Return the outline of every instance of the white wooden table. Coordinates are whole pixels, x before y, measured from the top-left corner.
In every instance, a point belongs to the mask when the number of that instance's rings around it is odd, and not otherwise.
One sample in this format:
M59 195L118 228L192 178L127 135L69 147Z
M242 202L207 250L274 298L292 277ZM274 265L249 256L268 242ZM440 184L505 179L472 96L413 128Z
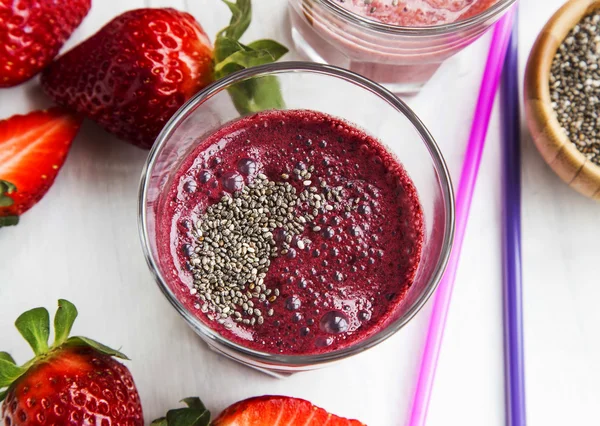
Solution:
M370 351L328 369L296 375L286 380L275 380L212 353L192 332L160 293L145 265L138 238L136 208L139 176L147 153L115 139L90 122L86 122L58 179L48 195L13 228L0 229L0 350L8 350L21 362L31 354L11 324L22 311L35 306L54 307L58 298L68 298L81 309L75 331L121 349L134 360L129 363L142 397L148 423L185 396L199 395L214 413L242 398L269 393L304 397L338 414L358 418L372 426L403 425L407 416L430 308L426 308L399 334ZM523 152L523 225L528 416L530 425L600 425L600 341L598 337L600 326L600 205L578 195L559 180L541 159L524 129ZM487 142L430 409L429 426L499 426L504 424L500 226L500 136L498 115L495 111ZM435 136L457 181L489 40L487 36L447 63L419 95L408 100ZM228 22L228 11L218 0L96 0L89 15L70 41L69 47L87 37L120 12L143 6L170 6L191 11L211 36ZM245 40L268 37L291 44L286 0L254 0L254 19ZM521 0L521 68L540 28L563 1L559 0ZM50 105L35 81L13 89L0 91L0 118ZM299 59L293 51L286 59Z

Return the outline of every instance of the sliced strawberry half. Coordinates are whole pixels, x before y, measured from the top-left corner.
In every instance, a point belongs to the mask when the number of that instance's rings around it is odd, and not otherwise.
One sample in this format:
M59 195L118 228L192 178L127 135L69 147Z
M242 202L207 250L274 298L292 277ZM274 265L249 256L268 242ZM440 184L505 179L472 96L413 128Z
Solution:
M248 399L237 403L228 408L213 422L211 426L277 426L281 425L300 426L318 425L323 426L360 426L364 424L356 420L351 420L339 417L329 413L323 409L315 406L306 400L281 396L262 396Z
M166 417L155 420L151 425L156 426L287 426L364 426L364 424L356 420L350 420L333 415L305 400L283 396L262 396L244 400L234 404L226 409L211 424L210 419L210 413L198 398L187 398L182 401L187 404L189 408L182 408L169 411Z
M24 115L17 115L0 122L0 227L17 224L19 216L29 209L43 197L52 185L67 156L71 145L80 127L82 119L73 115L62 108L52 108L44 111L37 111Z

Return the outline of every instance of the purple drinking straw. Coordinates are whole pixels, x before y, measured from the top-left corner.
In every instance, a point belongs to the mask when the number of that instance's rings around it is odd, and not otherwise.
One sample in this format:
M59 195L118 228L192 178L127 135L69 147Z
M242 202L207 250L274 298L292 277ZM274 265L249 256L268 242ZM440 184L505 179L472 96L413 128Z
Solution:
M463 241L476 180L478 173L491 113L501 74L509 41L514 12L512 7L495 26L494 32L483 77L459 184L456 200L456 229L454 242L447 268L436 292L418 378L408 426L425 426L427 413L446 322Z
M518 72L518 21L515 16L511 38L503 72L501 96L503 135L503 257L504 300L504 341L505 363L505 385L507 412L506 426L526 426L524 374L522 287L521 236L521 174L520 139L520 106Z

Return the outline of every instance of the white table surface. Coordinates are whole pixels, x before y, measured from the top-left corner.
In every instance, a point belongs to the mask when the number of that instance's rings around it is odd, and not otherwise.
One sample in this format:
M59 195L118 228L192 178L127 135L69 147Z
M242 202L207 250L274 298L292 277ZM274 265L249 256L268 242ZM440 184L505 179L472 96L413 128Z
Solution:
M36 305L54 308L57 298L66 298L77 304L81 314L74 331L122 349L132 360L129 364L140 392L148 423L185 396L200 395L214 414L237 400L261 394L282 394L306 398L337 414L358 418L372 426L403 425L407 416L429 313L428 306L399 334L370 351L324 370L300 374L285 380L275 380L214 354L192 332L160 293L147 269L138 240L136 208L139 176L147 153L115 139L90 122L86 122L59 177L48 195L13 228L0 229L0 349L9 351L21 362L31 354L12 324L21 312ZM600 220L600 205L577 194L559 180L540 157L524 129L523 150L523 234L525 322L528 413L529 425L600 425L600 340L597 333L600 327ZM500 138L498 114L495 110L481 169L431 404L428 425L497 426L504 424L500 226ZM408 101L435 135L457 182L489 40L487 36L447 63L419 95ZM105 2L96 0L89 15L67 45L81 41L118 13L135 7L168 5L192 12L211 36L228 22L228 9L216 0L127 0ZM285 0L254 0L254 21L244 39L271 37L292 46ZM538 32L562 0L523 0L521 6L521 69ZM0 91L0 118L49 105L35 81L14 89ZM293 51L286 59L298 59Z

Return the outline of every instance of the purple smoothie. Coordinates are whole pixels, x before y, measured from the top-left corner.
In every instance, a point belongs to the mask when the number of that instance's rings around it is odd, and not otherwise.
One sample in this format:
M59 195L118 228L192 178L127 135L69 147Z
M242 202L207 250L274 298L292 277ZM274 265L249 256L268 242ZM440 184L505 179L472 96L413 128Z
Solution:
M160 261L171 276L166 277L172 289L187 308L210 327L229 340L258 351L291 355L317 354L348 347L378 332L389 323L412 283L420 260L423 240L423 215L414 185L398 161L375 139L342 120L318 112L297 110L264 112L230 123L199 143L198 147L184 160L164 196L158 213ZM197 224L206 220L207 210L231 195L231 202L267 179L273 185L293 186L296 195L312 191L324 204L316 210L299 200L292 217L304 216L307 210L317 214L294 236L281 228L273 229L273 250L277 250L277 257L271 256L262 282L268 297L253 298L253 308L262 311L261 323L244 324L254 317L243 312L240 317L220 315L215 310L214 299L207 301L197 283L203 269L193 265L193 253L202 250L203 238L198 239ZM249 282L243 290L249 294L256 292L255 283ZM337 195L326 204L327 194L331 189Z

